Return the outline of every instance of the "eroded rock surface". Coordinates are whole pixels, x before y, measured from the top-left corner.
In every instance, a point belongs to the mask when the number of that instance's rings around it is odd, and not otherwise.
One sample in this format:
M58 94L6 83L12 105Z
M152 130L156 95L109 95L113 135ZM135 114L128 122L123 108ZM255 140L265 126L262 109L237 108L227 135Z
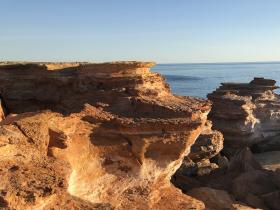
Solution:
M206 206L206 209L241 209L245 208L268 209L277 209L279 205L279 200L277 199L279 195L279 172L277 169L275 172L262 168L262 165L257 161L252 153L251 153L249 148L244 148L236 153L230 160L228 167L226 170L217 169L210 174L206 174L202 176L189 177L187 176L182 176L176 177L180 180L178 187L184 190L185 193L204 202ZM232 200L226 198L229 196ZM240 207L239 204L243 204Z
M213 108L210 113L210 118L213 122L213 127L223 133L224 137L224 144L219 144L218 141L212 141L213 156L209 156L209 160L203 159L195 161L196 154L199 150L195 149L196 153L190 153L185 159L182 166L174 176L176 186L180 188L186 193L204 202L207 209L267 209L278 210L280 205L279 189L280 143L280 114L280 96L272 91L277 88L274 80L260 78L256 78L249 83L224 83L215 91L207 96L213 102ZM199 139L203 137L203 131L201 135L192 147L193 148L199 148ZM208 172L201 173L199 170L207 168ZM217 164L214 168L212 164ZM202 167L198 167L199 163ZM202 147L206 150L207 147Z
M216 130L212 130L212 123L211 121L207 121L204 127L202 132L191 148L191 151L188 157L195 162L198 162L202 160L209 159L217 155L223 148L223 137L222 133Z
M7 209L143 209L204 209L204 203L184 194L170 183L170 178L180 166L183 159L189 152L191 146L202 131L210 108L210 102L189 97L180 97L172 95L168 86L160 75L149 71L154 63L123 62L119 63L92 64L82 63L32 63L28 64L0 63L0 92L9 111L7 117L1 121L0 134L0 206Z
M262 78L255 78L249 83L224 83L214 92L208 95L208 97L213 103L213 107L211 111L210 118L213 122L215 128L223 133L225 140L225 147L229 153L245 146L250 146L255 145L256 150L258 148L257 144L262 144L262 148L266 147L263 145L274 139L274 147L266 148L266 150L271 150L275 149L275 144L279 146L280 123L279 125L280 115L280 96L272 91L279 87L275 86L276 81Z
M212 125L211 121L207 121L200 135L195 142L191 147L190 153L185 157L181 166L177 171L174 176L173 183L177 186L181 186L180 177L183 176L195 176L199 175L199 176L211 173L214 170L219 167L219 163L211 162L210 159L218 155L223 148L223 136L220 132L216 130L212 130Z

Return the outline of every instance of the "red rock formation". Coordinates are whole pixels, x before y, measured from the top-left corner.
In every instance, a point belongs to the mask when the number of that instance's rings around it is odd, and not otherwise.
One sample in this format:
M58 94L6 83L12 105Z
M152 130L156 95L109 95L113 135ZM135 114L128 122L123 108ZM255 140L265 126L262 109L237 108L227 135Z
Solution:
M203 201L208 209L247 209L254 208L278 210L280 205L279 171L280 161L279 157L280 145L279 137L280 131L279 121L280 119L280 96L272 91L277 88L274 80L268 80L261 78L256 78L249 83L223 83L220 88L207 96L213 103L213 107L210 113L210 118L213 122L213 127L223 133L225 139L222 153L214 157L209 153L200 151L208 151L208 148L213 150L211 154L215 155L221 150L219 137L214 141L208 141L208 145L203 141L198 140L203 137L203 132L193 146L189 155L185 163L175 175L175 179L174 183L186 193L198 199ZM199 164L202 164L202 169L208 166L211 173L205 173L199 174ZM219 163L215 170L210 170L208 163ZM221 155L226 155L229 159L229 163L225 164L221 164L226 158ZM207 155L213 158L207 163L202 160L207 159ZM196 157L203 158L197 162L193 161ZM252 151L258 153L253 155Z
M91 64L81 63L38 63L25 64L1 63L0 68L0 93L4 100L9 111L9 115L1 122L0 133L0 207L15 209L152 209L204 209L203 203L182 193L170 184L170 178L179 167L183 159L189 152L190 148L203 129L210 106L209 102L188 97L180 97L172 95L168 86L160 75L149 71L153 63L125 62L120 63Z
M211 111L210 118L213 122L215 128L223 133L225 140L225 148L229 151L231 147L233 150L246 146L250 146L261 143L265 143L266 144L274 138L276 138L274 145L280 145L279 140L279 135L280 127L278 122L280 118L280 97L272 91L279 87L277 87L274 80L260 78L256 78L249 83L224 83L214 92L208 95L208 97L213 103L213 107Z

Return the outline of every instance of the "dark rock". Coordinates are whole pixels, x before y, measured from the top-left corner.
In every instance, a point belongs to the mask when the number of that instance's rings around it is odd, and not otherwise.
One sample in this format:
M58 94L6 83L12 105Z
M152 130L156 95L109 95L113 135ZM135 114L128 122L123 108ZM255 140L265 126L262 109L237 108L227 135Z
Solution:
M6 114L6 110L5 106L4 101L0 95L0 121L4 120L7 113Z
M262 195L278 190L273 182L273 174L268 171L260 170L253 170L242 174L233 180L232 185L232 192L236 197L238 199L244 202L248 202L248 195L262 196ZM254 206L257 207L259 206Z
M271 137L265 141L263 141L259 143L252 145L252 147L251 148L254 153L258 153L274 151L280 151L280 137L278 134L277 136Z
M254 156L262 166L264 168L268 170L272 170L275 171L276 169L280 169L280 151L269 151L271 152L266 152L262 153L254 154Z
M262 167L258 161L255 158L251 152L249 148L244 148L236 152L236 154L231 158L228 169L227 173L231 175L233 177L242 173L247 172L258 170L261 170L262 168Z
M203 131L193 145L192 145L190 154L187 156L194 162L198 162L206 159L210 160L209 159L215 156L222 150L223 146L223 136L219 131L213 130L212 129L212 124L210 121L206 121L208 122L206 123Z
M270 209L275 210L279 210L280 206L280 191L274 191L276 192L272 192L261 196L265 203Z
M280 189L280 169L277 169L274 173L274 175L273 180L276 186Z
M180 168L177 171L175 175L178 174L185 176L201 176L210 173L217 168L218 168L217 164L210 162L210 159L218 154L222 150L223 146L223 138L222 134L218 131L212 129L212 123L209 121L207 121L201 134L192 146L189 155L185 157Z
M195 188L187 192L187 194L199 200L203 201L206 207L206 209L221 210L223 210L230 209L230 208L234 202L234 200L232 196L225 191L219 190L214 189L206 187L202 187L200 188Z

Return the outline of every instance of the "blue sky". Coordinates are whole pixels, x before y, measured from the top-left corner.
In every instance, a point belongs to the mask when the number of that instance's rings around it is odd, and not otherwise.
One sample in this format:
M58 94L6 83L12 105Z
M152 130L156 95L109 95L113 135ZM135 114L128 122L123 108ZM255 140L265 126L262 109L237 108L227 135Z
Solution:
M159 63L218 62L261 61L280 61L280 0L274 0L23 0L0 0L0 60L61 61L74 61L78 60L87 61L136 60L153 60Z

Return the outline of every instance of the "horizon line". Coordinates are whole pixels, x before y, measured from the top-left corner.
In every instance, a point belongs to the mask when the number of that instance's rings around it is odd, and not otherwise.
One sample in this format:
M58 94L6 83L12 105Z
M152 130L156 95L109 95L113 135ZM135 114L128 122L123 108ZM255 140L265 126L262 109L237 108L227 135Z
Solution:
M220 61L216 62L160 62L156 64L158 65L162 65L179 64L203 64L207 65L216 64L252 64L256 63L260 64L275 63L280 63L280 59L279 61L224 61L218 62Z
M35 62L38 63L43 62L41 63L47 62L54 63L52 62L67 63L76 63L76 62L80 63L84 62L85 63L97 63L116 62L127 62L131 61L142 62L155 62L157 66L158 65L163 65L182 64L195 65L200 64L204 65L219 64L223 65L224 64L255 64L253 63L261 64L276 63L280 63L280 60L266 61L226 61L206 62L159 62L152 60L137 59L131 60L132 59L124 60L103 60L105 61L99 60L101 61L93 60L86 60L88 59L82 60L75 60L71 59L67 60L68 59L63 60L59 60L53 59L47 60L41 59L43 60L36 60L38 59L32 60L19 59L11 60L1 60L0 58L0 62L18 62L31 63Z

